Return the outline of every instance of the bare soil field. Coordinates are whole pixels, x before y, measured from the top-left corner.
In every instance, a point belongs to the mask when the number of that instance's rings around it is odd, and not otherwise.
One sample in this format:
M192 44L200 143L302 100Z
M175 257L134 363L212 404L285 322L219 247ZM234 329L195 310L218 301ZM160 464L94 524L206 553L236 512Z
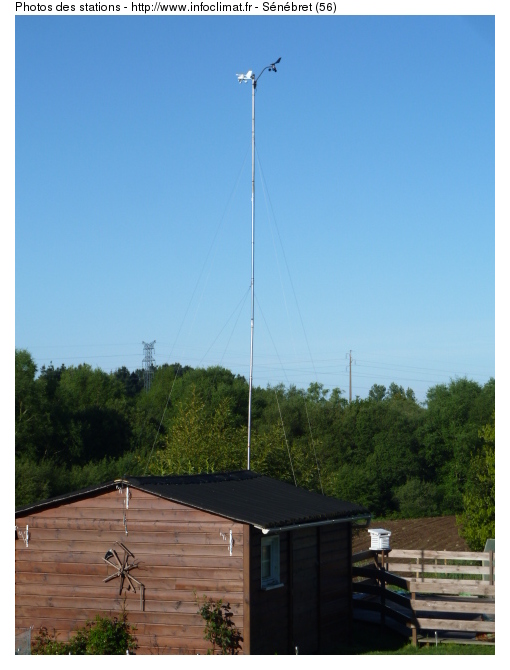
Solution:
M381 528L391 531L390 546L395 549L407 549L411 550L421 549L441 551L469 551L469 548L463 538L459 536L455 516L446 516L416 519L374 520L370 522L369 528ZM358 531L353 538L353 553L370 549L370 536L367 529Z

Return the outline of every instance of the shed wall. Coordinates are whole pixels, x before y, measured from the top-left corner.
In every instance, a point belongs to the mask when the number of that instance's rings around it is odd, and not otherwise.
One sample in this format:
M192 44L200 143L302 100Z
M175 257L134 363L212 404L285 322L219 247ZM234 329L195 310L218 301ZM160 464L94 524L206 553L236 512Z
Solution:
M320 583L319 640L321 653L333 653L340 639L346 641L351 637L352 628L352 523L341 523L333 525L320 527L320 547L319 551L320 561Z
M59 639L67 640L71 632L98 614L119 614L125 594L129 622L137 625L138 654L205 653L210 645L203 639L204 627L194 594L201 600L203 595L230 602L236 626L243 630L243 525L131 488L127 510L125 490L104 493L18 517L15 524L22 529L28 524L30 533L28 549L22 539L16 539L16 630L34 625L34 634L43 626L56 631ZM115 545L115 541L123 542L140 562L132 573L145 587L145 611L141 611L139 593L124 591L119 597L119 578L104 584L103 579L114 572L102 559L108 549L114 546L122 560L123 552ZM229 555L229 530L234 537L233 556Z
M264 591L261 586L261 544L262 532L250 526L250 641L250 654L288 654L289 645L289 533L285 532L280 534L280 579L283 584L282 587Z
M251 564L250 605L251 654L293 654L297 646L300 654L326 653L334 651L339 639L350 635L352 622L351 607L351 522L335 524L283 532L280 536L280 578L284 585L280 588L264 591L260 580L261 546L262 533L252 527L250 537L250 558Z

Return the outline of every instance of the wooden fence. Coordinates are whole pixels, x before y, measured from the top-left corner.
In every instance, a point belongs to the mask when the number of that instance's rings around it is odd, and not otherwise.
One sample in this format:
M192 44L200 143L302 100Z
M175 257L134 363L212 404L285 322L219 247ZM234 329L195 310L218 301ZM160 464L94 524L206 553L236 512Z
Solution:
M353 608L355 617L363 618L363 612L378 612L381 625L390 624L411 635L413 645L428 638L429 632L441 639L470 632L472 641L495 643L495 552L462 552L395 550L385 551L368 550L353 555Z

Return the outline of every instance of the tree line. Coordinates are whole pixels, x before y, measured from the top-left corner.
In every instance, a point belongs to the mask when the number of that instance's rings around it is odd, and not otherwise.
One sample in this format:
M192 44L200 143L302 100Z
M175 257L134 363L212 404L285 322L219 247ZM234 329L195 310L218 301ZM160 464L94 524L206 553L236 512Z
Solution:
M251 469L313 490L365 505L375 517L414 517L457 514L467 540L474 549L494 534L495 379L481 385L465 377L430 387L424 404L417 403L414 392L392 382L388 388L375 384L366 398L348 402L339 388L329 390L314 382L306 390L281 385L253 388L252 409ZM222 367L192 368L176 364L156 366L150 390L145 391L142 370L131 372L123 366L110 374L87 365L38 368L28 350L15 350L15 497L18 506L127 475L195 473L246 469L248 386L246 379Z

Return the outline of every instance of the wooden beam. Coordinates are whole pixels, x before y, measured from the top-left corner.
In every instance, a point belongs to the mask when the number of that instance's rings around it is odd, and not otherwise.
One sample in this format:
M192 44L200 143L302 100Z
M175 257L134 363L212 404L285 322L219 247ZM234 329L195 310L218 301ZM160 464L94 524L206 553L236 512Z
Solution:
M452 600L448 601L442 600L412 600L412 607L417 611L473 613L478 614L482 613L495 614L495 602L489 602L478 599L478 598L467 602L462 600Z
M376 553L375 551L371 550L366 550L352 555L352 563L355 563L367 560L372 558Z
M473 596L495 596L495 586L491 586L486 582L479 581L477 585L464 585L461 580L452 580L448 583L440 583L414 582L410 581L409 586L410 593L426 593L447 594L452 595L466 593Z
M489 566L473 565L437 565L424 563L419 565L408 563L400 563L392 562L387 565L390 572L403 572L439 574L473 574L471 575L483 574L490 575L490 570Z
M421 629L438 631L441 630L458 630L478 632L484 632L488 633L495 632L495 622L493 621L466 620L444 619L417 618L418 625Z
M424 559L434 559L436 558L452 560L467 560L471 561L475 560L480 561L485 560L489 560L489 552L473 552L451 551L414 550L391 549L391 559L398 558L421 559L422 555Z

